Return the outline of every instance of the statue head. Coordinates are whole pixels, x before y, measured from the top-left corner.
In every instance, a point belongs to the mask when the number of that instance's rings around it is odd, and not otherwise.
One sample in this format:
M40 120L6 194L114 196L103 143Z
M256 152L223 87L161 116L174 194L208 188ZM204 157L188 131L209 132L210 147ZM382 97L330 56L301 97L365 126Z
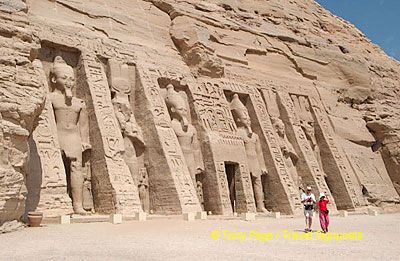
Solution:
M230 104L230 109L234 118L235 121L238 127L242 127L242 126L246 127L251 133L251 122L247 109L244 104L240 101L238 94L235 93L232 100Z
M129 103L125 102L127 101L118 96L117 96L112 99L112 102L117 111L118 111L124 115L125 121L129 121L131 117L132 113Z
M129 67L126 63L122 63L114 58L110 58L108 62L108 68L110 73L110 77L108 77L109 84L112 91L119 95L123 94L124 95L128 95L130 92L131 88L129 78L130 74Z
M311 137L315 135L314 124L312 121L304 122L306 121L301 121L301 125L305 133Z
M119 93L125 94L129 94L130 88L130 84L128 80L124 78L120 77L115 77L111 82L111 89L116 92Z
M188 110L186 106L186 102L184 98L175 90L173 85L172 84L168 84L166 88L167 88L167 94L165 98L165 101L171 113L171 117L180 121L183 125L184 129L188 127L188 120L187 118Z
M72 67L67 64L61 56L56 56L54 60L53 66L52 66L50 75L51 77L51 83L59 90L64 93L67 102L70 102L72 98L72 88L74 87L75 83L75 77L74 72Z
M286 136L285 135L285 126L283 122L280 118L275 117L271 119L273 120L272 121L273 125L277 131L278 135L282 137Z

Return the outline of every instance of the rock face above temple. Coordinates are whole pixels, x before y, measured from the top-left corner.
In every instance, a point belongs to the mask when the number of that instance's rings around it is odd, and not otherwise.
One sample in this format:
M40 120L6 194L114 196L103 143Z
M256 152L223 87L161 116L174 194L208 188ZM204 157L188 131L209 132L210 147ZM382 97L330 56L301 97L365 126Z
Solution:
M142 0L134 1L10 0L0 2L0 225L5 221L19 218L27 211L42 211L46 217L72 213L85 214L94 212L131 214L142 211L168 214L206 210L218 214L237 212L272 211L294 214L301 213L300 192L306 186L311 186L315 193L323 192L331 197L334 209L355 209L370 206L384 207L399 202L400 184L400 63L389 57L351 24L331 14L312 0L208 1Z

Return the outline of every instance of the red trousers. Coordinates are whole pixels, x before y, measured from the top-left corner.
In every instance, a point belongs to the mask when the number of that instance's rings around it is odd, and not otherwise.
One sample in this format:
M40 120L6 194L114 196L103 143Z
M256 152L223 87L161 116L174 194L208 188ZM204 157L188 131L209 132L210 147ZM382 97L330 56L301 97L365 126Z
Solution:
M329 214L323 213L325 212L320 212L319 215L320 225L322 230L324 231L328 231L329 221Z

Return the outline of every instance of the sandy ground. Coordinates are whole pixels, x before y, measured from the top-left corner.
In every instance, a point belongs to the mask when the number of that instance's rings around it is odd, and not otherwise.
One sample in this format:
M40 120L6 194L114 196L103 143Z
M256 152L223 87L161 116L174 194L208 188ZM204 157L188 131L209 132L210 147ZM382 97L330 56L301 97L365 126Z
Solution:
M399 260L400 252L400 214L388 214L376 216L370 216L364 215L344 217L331 217L331 224L330 231L335 232L362 232L362 240L337 240L332 233L332 240L321 240L321 233L316 232L309 235L310 239L304 239L305 233L301 232L304 227L304 220L300 218L284 218L280 219L260 218L255 221L249 222L238 220L199 220L191 222L176 219L155 219L144 222L132 221L117 225L106 223L76 224L66 225L49 225L39 228L29 228L12 233L0 235L0 260L7 260L189 260L267 260L272 259L277 260L314 260L318 259L329 260L376 260ZM319 229L319 223L313 223L313 229ZM243 232L240 234L233 234L229 232ZM215 239L211 238L210 234L214 235Z

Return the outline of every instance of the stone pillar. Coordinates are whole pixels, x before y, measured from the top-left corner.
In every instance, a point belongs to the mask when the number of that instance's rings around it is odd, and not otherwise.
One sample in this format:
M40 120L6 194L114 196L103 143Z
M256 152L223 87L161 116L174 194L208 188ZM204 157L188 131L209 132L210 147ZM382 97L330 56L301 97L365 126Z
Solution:
M195 185L192 180L177 138L174 131L171 127L170 117L161 93L157 80L159 75L145 66L137 65L138 73L137 96L135 113L137 120L143 131L144 137L147 143L149 163L149 180L150 196L152 204L152 208L156 213L165 214L172 214L201 211L201 207L196 192Z
M91 166L92 170L92 182L94 198L94 203L96 211L102 213L111 213L132 214L135 212L142 211L137 187L123 158L122 153L124 147L123 143L123 139L114 111L106 75L101 63L97 59L95 55L90 53L83 53L81 58L79 71L80 75L79 79L85 87L90 129L90 139L92 146Z
M336 143L335 136L332 126L331 126L327 115L324 111L320 100L314 97L310 97L309 101L311 106L311 110L316 126L316 135L320 137L319 144L321 147L321 157L324 164L324 170L331 185L331 192L336 202L337 208L342 210L349 209L353 209L359 206L366 205L366 200L362 195L360 189L356 189L355 187L357 183L355 175L344 153Z
M265 104L261 95L257 90L254 90L250 96L256 117L262 131L264 143L263 150L265 155L269 155L266 158L266 164L268 169L267 182L264 182L267 186L265 195L267 208L272 208L273 210L289 214L297 214L301 212L300 195L290 174L289 174L283 158L276 133L269 117Z
M308 185L313 188L313 192L317 197L322 191L328 196L330 196L330 191L325 181L323 170L318 161L303 130L300 125L300 121L296 114L295 107L289 93L279 92L275 95L277 95L279 105L282 107L281 112L282 117L288 121L288 130L287 134L295 141L293 145L294 145L298 154L299 158L298 166L297 170L302 179L304 185ZM336 205L333 197L329 197L330 210L336 210ZM267 95L263 93L269 90L262 90L264 98Z

